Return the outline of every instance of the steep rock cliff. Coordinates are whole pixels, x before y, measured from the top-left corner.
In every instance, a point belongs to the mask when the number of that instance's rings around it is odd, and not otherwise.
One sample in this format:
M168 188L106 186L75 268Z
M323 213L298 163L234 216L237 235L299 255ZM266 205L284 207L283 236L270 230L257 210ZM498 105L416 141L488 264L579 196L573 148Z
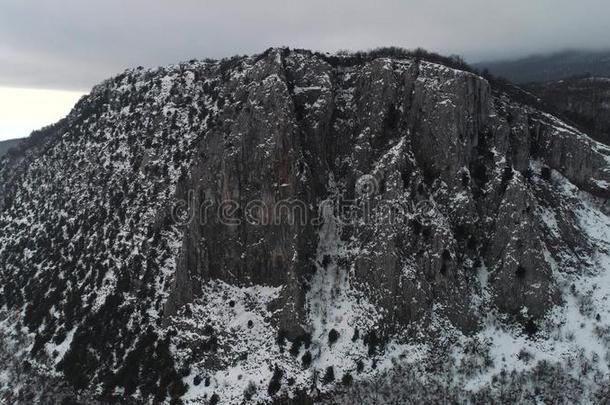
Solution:
M574 275L594 273L607 246L607 233L596 237L578 213L595 213L598 230L606 226L603 201L610 193L610 150L552 116L494 93L485 79L468 72L413 58L380 57L357 61L302 51L271 49L260 55L219 61L191 62L155 70L133 69L99 85L37 147L2 160L0 263L2 317L12 358L29 360L68 386L61 394L80 399L209 401L215 396L225 402L324 399L341 391L340 375L364 382L404 361L417 359L431 339L477 339L489 330L490 316L516 333L535 336L562 323L554 311L574 301L565 281ZM7 384L5 398L24 401L24 395L49 395L45 390L27 393L17 384ZM8 382L18 380L9 370Z

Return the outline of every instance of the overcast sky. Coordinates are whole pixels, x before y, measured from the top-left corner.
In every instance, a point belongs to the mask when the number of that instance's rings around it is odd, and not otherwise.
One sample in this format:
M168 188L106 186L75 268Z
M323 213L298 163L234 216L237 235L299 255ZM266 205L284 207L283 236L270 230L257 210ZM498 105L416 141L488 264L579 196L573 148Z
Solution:
M219 57L264 51L267 47L284 45L326 51L367 49L378 46L422 47L445 54L460 54L470 61L505 58L572 48L610 48L608 21L610 14L610 0L369 0L233 0L213 1L191 0L0 0L0 86L75 91L74 97L88 90L96 83L133 65L154 66L196 58ZM6 121L6 112L0 118L0 137Z

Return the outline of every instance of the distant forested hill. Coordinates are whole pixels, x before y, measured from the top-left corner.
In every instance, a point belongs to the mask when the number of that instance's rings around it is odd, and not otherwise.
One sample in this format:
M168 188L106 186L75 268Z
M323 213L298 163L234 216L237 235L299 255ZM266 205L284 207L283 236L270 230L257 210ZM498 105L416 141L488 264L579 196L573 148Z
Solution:
M0 157L4 155L7 151L18 144L22 139L10 139L12 140L0 141Z
M610 77L610 50L606 51L566 51L549 55L537 55L517 60L510 60L479 63L474 66L481 70L486 69L496 76L500 76L517 83L545 82L564 79L570 77L582 75L589 75L601 77Z
M583 130L596 140L610 145L610 78L590 77L576 77L569 79L539 83L533 83L527 86L527 90L535 94L560 114L575 123Z

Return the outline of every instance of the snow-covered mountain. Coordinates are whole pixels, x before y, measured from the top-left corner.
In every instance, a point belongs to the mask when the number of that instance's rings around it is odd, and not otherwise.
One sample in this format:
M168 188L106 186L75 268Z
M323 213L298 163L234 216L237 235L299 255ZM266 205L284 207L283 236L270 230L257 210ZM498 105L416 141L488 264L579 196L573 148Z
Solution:
M0 161L0 398L8 403L107 403L324 403L367 404L441 402L602 402L610 393L610 217L610 150L553 116L513 100L476 74L397 52L337 56L274 48L256 56L188 63L151 70L133 69L96 86L63 121L41 132L25 146Z

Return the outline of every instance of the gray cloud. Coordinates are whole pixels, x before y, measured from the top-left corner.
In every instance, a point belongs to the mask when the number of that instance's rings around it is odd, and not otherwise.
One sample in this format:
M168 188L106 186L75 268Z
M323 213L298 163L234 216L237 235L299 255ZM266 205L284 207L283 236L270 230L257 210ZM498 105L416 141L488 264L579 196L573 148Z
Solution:
M403 0L310 0L306 1L280 0L226 0L222 1L188 0L58 0L48 1L26 0L3 0L0 4L0 85L78 89L88 89L94 84L128 67L140 65L155 66L193 58L220 57L261 51L270 46L283 45L329 51L341 49L364 49L385 45L403 46L409 48L420 46L443 53L458 53L471 60L500 58L574 47L610 48L610 33L607 27L610 4L607 0L505 0Z

